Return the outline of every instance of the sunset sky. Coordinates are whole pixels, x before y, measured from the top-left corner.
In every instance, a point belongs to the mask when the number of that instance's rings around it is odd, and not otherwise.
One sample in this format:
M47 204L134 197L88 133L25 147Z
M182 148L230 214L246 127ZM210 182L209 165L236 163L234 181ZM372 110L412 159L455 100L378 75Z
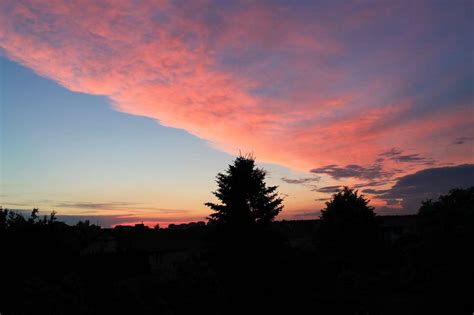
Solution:
M379 214L416 213L421 200L434 197L452 188L474 185L474 1L241 1L47 1L3 0L0 4L0 164L0 206L24 211L37 206L45 212L55 209L68 223L87 218L104 226L141 222L166 224L202 220L211 212L202 204L212 200L216 174L224 169L240 152L253 152L259 165L268 171L268 184L278 185L286 205L278 219L316 219L325 202L342 184L357 188L371 199Z

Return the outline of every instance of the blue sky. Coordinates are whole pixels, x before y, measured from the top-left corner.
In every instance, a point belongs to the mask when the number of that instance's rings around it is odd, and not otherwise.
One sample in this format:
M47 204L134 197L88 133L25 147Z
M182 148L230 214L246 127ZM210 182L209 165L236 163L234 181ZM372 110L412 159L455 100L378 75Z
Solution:
M2 133L1 150L1 200L4 207L16 209L29 209L37 207L46 212L54 209L61 215L74 215L87 217L133 215L130 221L142 219L150 221L181 221L203 219L209 211L202 204L213 197L210 192L215 189L214 179L216 174L232 162L233 156L214 149L206 142L182 130L160 126L154 119L122 113L113 109L106 97L72 92L18 64L1 57L1 129ZM262 164L265 168L283 176L293 172L275 165ZM107 217L103 223L115 220Z

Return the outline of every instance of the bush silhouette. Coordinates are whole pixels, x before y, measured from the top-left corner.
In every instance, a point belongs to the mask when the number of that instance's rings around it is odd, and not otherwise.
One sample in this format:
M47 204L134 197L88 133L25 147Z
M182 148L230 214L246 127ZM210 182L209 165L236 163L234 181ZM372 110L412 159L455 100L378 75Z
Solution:
M343 260L347 259L351 260L355 259L359 260L362 255L369 255L375 244L378 236L374 208L369 205L369 201L363 195L359 195L357 190L352 190L345 186L344 189L333 195L331 200L326 203L326 208L321 211L321 224L318 235L320 245L332 254L337 256Z

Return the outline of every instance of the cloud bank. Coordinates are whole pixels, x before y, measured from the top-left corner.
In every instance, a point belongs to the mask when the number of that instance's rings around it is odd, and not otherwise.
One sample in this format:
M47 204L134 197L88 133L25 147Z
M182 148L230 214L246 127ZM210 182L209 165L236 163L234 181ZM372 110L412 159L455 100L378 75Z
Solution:
M469 3L460 1L449 3L429 1L376 3L322 2L315 3L295 2L290 5L278 2L148 1L52 1L6 0L0 3L0 45L1 53L74 91L108 96L116 109L130 114L151 117L164 125L183 129L230 153L253 150L261 160L280 164L297 169L341 178L353 176L363 179L379 178L401 163L413 165L406 170L417 170L431 161L462 163L472 162L472 146L452 146L453 139L465 139L466 134L473 134L472 94L473 71L470 59L474 51ZM378 154L394 146L409 153L393 155L382 164L373 164Z
M467 164L455 166L424 169L413 174L400 177L391 189L385 190L366 189L362 191L363 193L374 194L378 199L385 200L389 206L398 207L394 209L380 209L383 211L395 211L399 213L416 213L421 205L421 202L427 199L436 199L439 195L446 194L453 188L466 188L474 186L474 164Z

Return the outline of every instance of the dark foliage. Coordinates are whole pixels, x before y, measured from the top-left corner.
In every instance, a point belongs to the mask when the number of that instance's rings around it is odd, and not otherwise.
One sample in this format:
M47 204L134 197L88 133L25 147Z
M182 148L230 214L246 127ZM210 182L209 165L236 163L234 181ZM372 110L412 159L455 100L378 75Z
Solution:
M472 219L474 188L454 190L435 201L424 202L418 215L408 216L411 228L386 242L378 241L380 235L374 227L382 229L381 222L390 223L401 221L396 217L375 217L366 199L355 191L345 189L335 194L322 213L321 220L272 222L265 228L256 228L252 238L241 242L223 242L216 245L213 224L195 223L175 225L170 228L147 228L142 225L102 229L85 221L71 227L55 219L55 214L40 219L36 208L28 219L7 209L0 211L0 235L2 254L0 268L3 272L0 284L0 313L6 314L241 314L246 312L266 314L312 314L472 314L474 307L471 290L474 280L472 249L474 245ZM243 229L239 237L244 238L248 229Z
M321 211L320 226L320 230L317 236L317 240L320 246L328 252L328 254L337 255L341 260L343 256L348 260L353 262L356 257L361 258L367 258L371 255L378 238L377 229L375 218L374 208L369 205L369 201L363 195L359 195L357 190L353 190L345 186L342 190L333 195L331 200L326 203L326 208Z
M466 189L452 189L448 195L440 196L437 201L429 200L423 202L419 210L419 214L423 227L427 233L435 233L449 237L457 234L462 235L466 235L474 232L474 187Z
M417 240L404 248L407 262L407 268L412 275L410 286L426 292L419 304L424 303L434 312L457 314L473 312L474 299L472 299L472 288L474 281L474 256L472 252L474 245L474 186L466 189L453 189L446 195L440 196L437 201L429 200L423 202L419 210L419 231Z
M215 211L208 218L211 223L219 223L232 226L241 227L250 226L255 224L260 225L267 225L274 220L274 219L283 208L283 199L278 197L277 186L267 186L265 182L266 172L262 169L256 167L254 157L250 155L237 157L232 165L229 166L225 173L218 173L217 178L218 190L212 193L222 202L218 204L209 202L204 204Z

